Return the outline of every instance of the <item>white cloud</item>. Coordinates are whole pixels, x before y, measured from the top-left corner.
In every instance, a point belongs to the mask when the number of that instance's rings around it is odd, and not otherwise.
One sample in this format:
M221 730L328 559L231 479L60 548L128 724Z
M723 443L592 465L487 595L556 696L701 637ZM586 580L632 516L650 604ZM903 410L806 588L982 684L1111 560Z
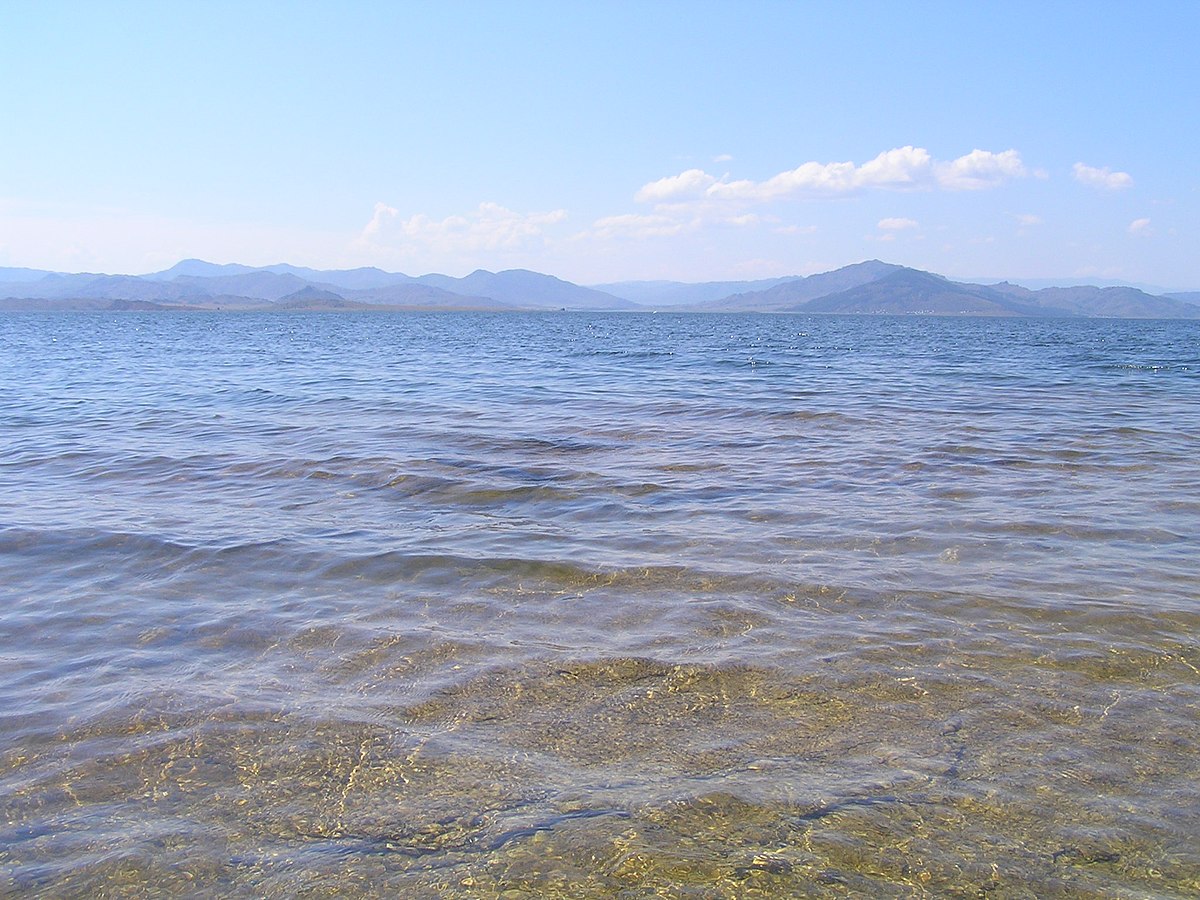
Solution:
M877 225L879 229L887 231L894 231L919 228L919 222L910 218L888 217L880 220Z
M723 220L723 224L727 224L737 227L745 227L758 224L761 220L760 217L754 214L743 214L745 215L732 216Z
M718 179L698 169L690 169L676 176L665 177L645 185L634 195L637 202L663 202L692 199L703 196L706 189L713 185Z
M843 194L864 188L907 189L920 186L928 177L931 161L927 151L909 146L886 151L860 167L849 161L828 163L806 162L794 169L780 173L763 182L744 180L729 182L715 182L707 188L707 195L716 199L764 202L799 194Z
M927 150L910 146L903 147L883 152L874 159L866 163L857 170L857 178L860 186L882 188L901 189L920 185L927 180L933 161Z
M976 190L994 187L1011 178L1023 177L1027 174L1017 150L1010 149L999 153L977 149L948 163L939 163L936 167L937 180L942 187L949 190Z
M1027 227L1043 224L1043 219L1039 216L1035 214L1017 214L1015 217L1020 224L1021 225Z
M621 214L596 219L591 230L576 237L583 238L593 236L606 239L613 238L633 238L666 237L698 229L704 226L721 226L744 228L762 224L763 218L753 213L731 215L707 208L696 209L691 207L667 205L652 214Z
M535 242L542 237L547 226L557 224L566 218L566 210L521 214L494 203L484 202L471 212L437 220L420 213L399 221L396 210L377 202L372 218L360 233L359 244L381 246L402 246L407 250L417 246L438 253L451 253L513 249Z
M733 161L734 157L729 154L721 154L713 158L713 162L718 163Z
M379 232L385 221L399 215L397 210L381 202L376 202L372 218L363 229L360 235L360 241L368 242Z
M1011 149L999 153L977 149L952 161L935 161L926 149L910 145L885 151L860 166L851 161L824 163L811 160L763 181L720 179L699 169L693 169L646 184L635 195L636 201L661 204L709 200L723 202L763 203L794 196L842 195L866 189L906 191L938 188L951 191L972 190L994 187L1011 178L1024 177L1027 173L1018 152Z
M1128 173L1111 171L1108 167L1098 168L1089 166L1081 162L1077 162L1072 169L1075 180L1087 185L1109 190L1119 190L1128 188L1133 185L1133 179Z
M857 187L857 168L850 162L823 164L808 162L790 171L781 173L758 185L744 181L731 184L726 192L719 187L710 192L715 195L744 196L749 199L767 200L802 192L843 192Z
M1135 235L1148 235L1152 233L1150 218L1140 218L1131 222L1128 227L1128 233Z
M625 214L600 218L593 223L593 233L600 238L627 237L637 238L670 236L682 232L693 223L681 221L665 215L652 215Z

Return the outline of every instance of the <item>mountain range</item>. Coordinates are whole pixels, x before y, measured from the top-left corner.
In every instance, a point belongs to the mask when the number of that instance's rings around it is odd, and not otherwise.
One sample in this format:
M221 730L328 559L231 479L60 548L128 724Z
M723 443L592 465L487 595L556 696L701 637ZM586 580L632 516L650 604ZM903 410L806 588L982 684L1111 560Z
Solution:
M664 309L701 312L771 312L857 314L1167 318L1200 318L1200 292L1153 294L1134 287L1087 285L1033 289L1006 282L983 284L954 281L933 273L873 260L818 274L751 281L705 282L639 281L583 286L529 270L476 271L462 278L434 274L415 277L371 267L345 270L320 270L283 264L261 267L185 260L166 270L141 276L54 272L23 268L0 268L0 310L156 310L160 309L225 310L653 310Z

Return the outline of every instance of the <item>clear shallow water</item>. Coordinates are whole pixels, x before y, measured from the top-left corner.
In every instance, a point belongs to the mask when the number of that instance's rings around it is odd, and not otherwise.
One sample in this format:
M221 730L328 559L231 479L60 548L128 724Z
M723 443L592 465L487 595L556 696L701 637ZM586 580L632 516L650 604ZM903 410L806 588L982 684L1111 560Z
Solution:
M415 896L920 896L1190 896L1200 891L1200 570L1200 327L1196 323L648 315L65 315L0 317L0 869L7 892L58 895Z

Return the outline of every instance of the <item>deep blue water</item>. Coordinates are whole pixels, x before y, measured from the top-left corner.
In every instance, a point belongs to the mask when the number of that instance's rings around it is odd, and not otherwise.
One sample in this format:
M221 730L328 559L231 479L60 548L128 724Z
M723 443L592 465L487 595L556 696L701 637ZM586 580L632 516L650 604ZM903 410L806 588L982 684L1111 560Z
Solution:
M1190 896L1200 891L1200 566L1200 323L1168 321L605 314L72 314L0 316L0 867L10 892L81 896L167 894L429 896L764 896L809 895Z

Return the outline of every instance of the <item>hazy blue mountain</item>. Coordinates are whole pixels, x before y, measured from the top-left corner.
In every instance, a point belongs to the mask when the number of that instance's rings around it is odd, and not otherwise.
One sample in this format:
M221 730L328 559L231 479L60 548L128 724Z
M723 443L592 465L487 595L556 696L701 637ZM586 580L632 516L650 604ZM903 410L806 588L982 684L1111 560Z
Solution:
M279 274L257 269L242 274L228 274L208 277L184 275L159 284L177 287L197 298L217 296L231 296L270 301L276 301L313 284L295 275L289 274ZM327 289L328 285L316 284L320 289Z
M346 292L345 296L362 302L395 308L416 309L511 310L513 306L491 298L451 292L428 284L409 282L399 284Z
M259 268L186 259L170 269L146 276L46 272L19 268L0 269L0 309L132 309L189 308L234 309L576 309L645 309L635 298L651 305L714 312L878 313L1031 316L1084 316L1200 318L1200 291L1157 295L1129 286L1078 286L1035 289L1005 282L988 285L950 281L943 276L872 260L816 275L745 282L629 282L607 285L608 291L577 285L552 276L526 270L476 271L462 279L434 273L416 278L371 267L327 271L281 264Z
M722 299L735 294L763 291L788 281L802 280L802 276L790 276L752 281L737 281L690 283L670 281L635 281L590 285L594 289L645 306L657 306L695 305Z
M0 285L0 294L7 297L34 298L44 298L48 299L73 296L81 296L86 286L98 279L109 277L91 273L68 274L51 272L36 280L11 283Z
M265 305L260 308L286 312L291 311L379 311L392 308L366 302L347 299L332 291L320 289L309 285L273 303Z
M299 304L342 303L346 299L335 292L318 288L313 285L306 285L292 293L282 297L277 302L281 305L290 304L294 305Z
M282 264L263 267L263 271L279 274L290 274L310 282L328 284L340 289L357 290L385 287L391 285L414 282L413 278L403 274L386 272L375 267L365 267L347 270L319 270Z
M171 283L153 282L130 276L112 275L96 279L84 287L84 295L88 297L98 297L116 300L136 300L154 302L185 302L191 299L202 299L207 297L207 293L198 293L188 286Z
M494 273L483 270L477 270L461 279L435 274L422 276L416 281L455 293L491 298L520 308L611 309L638 309L638 305L612 295L564 281L552 276L525 270L510 270Z
M28 285L37 291L25 295L54 300L81 299L129 300L159 302L182 302L198 298L195 289L166 282L149 281L136 276L80 274L76 275L52 275ZM198 297L207 298L207 292Z
M1200 306L1178 299L1152 295L1131 287L1100 287L1082 286L1066 288L1047 288L1035 292L1039 303L1069 310L1077 314L1086 316L1144 318L1200 318Z
M158 280L172 280L180 277L207 278L264 273L293 276L305 282L331 285L336 288L355 290L414 281L411 277L403 274L386 272L375 267L364 267L347 270L321 270L283 263L260 267L253 267L235 264L215 264L200 260L192 259L180 262L168 270L143 277Z
M1004 316L1051 315L1050 311L1015 295L983 286L952 282L938 275L907 268L898 268L878 279L805 302L792 311L851 314L906 314Z
M702 311L762 311L766 312L793 311L816 299L878 280L902 268L875 260L870 260L825 273L787 280L765 290L747 292L696 305L695 309Z
M179 262L169 269L143 276L148 279L159 280L170 280L180 276L201 277L213 277L245 274L256 271L255 267L238 264L216 264L197 259L188 259Z
M1200 305L1200 291L1189 291L1187 292L1175 292L1164 294L1166 298L1190 304Z
M1160 286L1143 283L1127 282L1097 278L1084 282L1077 276L1056 278L1021 278L1015 283L1034 292L1047 288L1086 287L1132 287L1152 295L1165 295L1169 289ZM1010 283L1009 279L993 277L971 277L961 279L962 283L977 283L981 284Z

